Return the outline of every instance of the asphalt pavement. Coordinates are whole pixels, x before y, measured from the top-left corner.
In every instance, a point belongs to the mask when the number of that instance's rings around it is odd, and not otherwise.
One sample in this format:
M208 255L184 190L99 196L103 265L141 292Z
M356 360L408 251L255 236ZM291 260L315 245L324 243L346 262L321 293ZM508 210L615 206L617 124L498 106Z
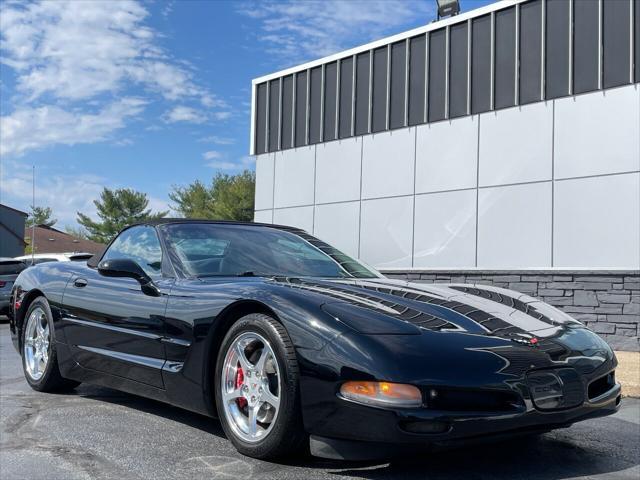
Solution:
M96 386L82 385L70 394L43 394L31 390L24 379L19 356L11 344L8 325L0 320L0 476L3 480L22 479L201 479L331 479L350 478L373 479L570 479L639 479L640 475L640 402L635 399L624 399L621 410L614 416L582 422L571 427L540 436L481 446L471 446L391 463L359 463L330 461L305 457L285 463L272 463L251 459L238 454L226 439L218 421L160 403Z

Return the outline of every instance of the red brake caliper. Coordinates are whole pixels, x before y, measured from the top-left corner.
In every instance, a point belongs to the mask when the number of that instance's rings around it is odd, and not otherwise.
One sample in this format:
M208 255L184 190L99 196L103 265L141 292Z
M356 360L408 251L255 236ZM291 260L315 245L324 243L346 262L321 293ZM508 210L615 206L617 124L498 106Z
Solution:
M238 364L236 373L235 386L236 389L240 388L243 384L244 380L244 373L242 367ZM238 397L236 400L238 407L241 408L247 406L247 400L242 397Z

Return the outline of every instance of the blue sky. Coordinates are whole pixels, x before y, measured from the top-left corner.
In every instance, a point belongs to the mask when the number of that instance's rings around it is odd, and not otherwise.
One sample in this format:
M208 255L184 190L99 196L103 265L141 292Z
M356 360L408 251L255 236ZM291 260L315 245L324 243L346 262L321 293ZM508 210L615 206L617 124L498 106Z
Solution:
M104 186L111 188L129 187L147 193L153 210L170 208L168 193L173 185L184 185L198 179L207 183L216 172L233 173L255 166L248 154L251 79L268 73L428 23L435 18L435 0L203 1L139 1L135 0L57 1L27 3L7 1L0 2L0 202L27 211L31 202L31 167L36 166L36 205L52 206L59 227L75 226L76 211L95 215L93 203ZM462 0L463 12L486 4L490 0Z

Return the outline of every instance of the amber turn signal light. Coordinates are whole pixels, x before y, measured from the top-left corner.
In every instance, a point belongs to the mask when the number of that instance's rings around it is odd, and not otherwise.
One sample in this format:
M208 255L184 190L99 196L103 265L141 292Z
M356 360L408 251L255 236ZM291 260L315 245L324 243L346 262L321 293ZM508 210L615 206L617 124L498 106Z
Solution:
M340 389L340 395L344 398L356 402L368 405L391 407L414 408L422 405L422 395L419 389L413 385L384 382L360 381L350 381L344 383Z

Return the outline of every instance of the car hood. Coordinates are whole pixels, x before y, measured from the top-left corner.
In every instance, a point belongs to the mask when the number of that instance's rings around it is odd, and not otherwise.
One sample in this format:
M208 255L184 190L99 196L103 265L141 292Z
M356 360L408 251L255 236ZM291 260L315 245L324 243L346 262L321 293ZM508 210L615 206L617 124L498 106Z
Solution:
M527 295L493 286L460 284L426 284L388 279L326 280L298 279L287 278L276 280L289 286L324 296L323 310L362 334L419 334L423 331L454 332L464 332L477 335L490 335L529 342L533 339L556 337L568 328L581 326L581 324L556 308Z

